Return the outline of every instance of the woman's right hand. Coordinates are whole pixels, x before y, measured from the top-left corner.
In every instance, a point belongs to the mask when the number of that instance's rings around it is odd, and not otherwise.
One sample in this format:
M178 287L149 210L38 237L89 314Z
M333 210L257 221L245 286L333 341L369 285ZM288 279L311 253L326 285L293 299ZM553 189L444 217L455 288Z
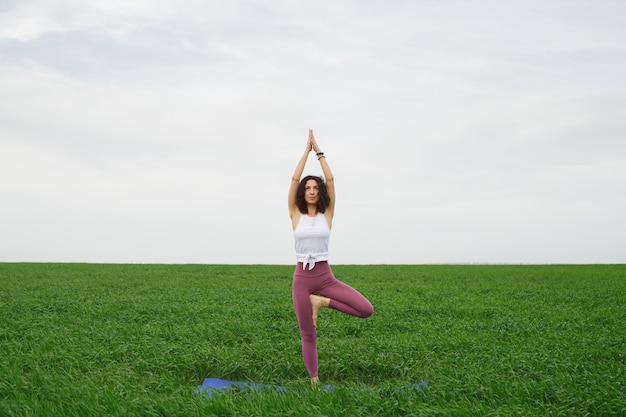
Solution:
M307 140L307 143L305 151L306 154L310 153L313 148L313 143L311 140L312 135L312 131L313 130L309 129L309 136Z

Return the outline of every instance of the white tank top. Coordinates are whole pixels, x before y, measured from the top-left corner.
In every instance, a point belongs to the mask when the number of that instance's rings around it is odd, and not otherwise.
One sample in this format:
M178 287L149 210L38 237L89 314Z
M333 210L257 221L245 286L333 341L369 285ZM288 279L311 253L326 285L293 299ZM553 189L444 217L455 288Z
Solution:
M316 262L328 260L328 248L330 233L330 229L323 213L319 213L314 217L310 217L306 214L301 214L299 222L294 232L296 257L298 261L303 263L303 270L309 264L309 270L313 269Z

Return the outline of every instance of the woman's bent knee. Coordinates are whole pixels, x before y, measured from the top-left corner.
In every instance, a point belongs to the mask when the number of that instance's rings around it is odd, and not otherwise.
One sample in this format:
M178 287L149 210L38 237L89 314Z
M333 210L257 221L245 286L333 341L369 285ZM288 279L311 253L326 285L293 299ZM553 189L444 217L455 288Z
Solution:
M374 310L372 303L368 303L368 307L367 305L361 312L360 318L366 318L370 317L373 313L373 309Z

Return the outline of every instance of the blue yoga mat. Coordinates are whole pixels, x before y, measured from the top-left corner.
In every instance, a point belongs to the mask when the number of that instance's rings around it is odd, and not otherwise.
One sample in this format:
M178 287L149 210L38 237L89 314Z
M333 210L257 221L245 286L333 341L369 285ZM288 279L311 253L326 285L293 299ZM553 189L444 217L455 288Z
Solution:
M206 393L210 396L217 391L227 391L233 388L238 388L251 390L256 392L267 391L286 392L286 388L282 386L259 383L227 380L215 378L208 378L203 381L203 384L198 387L197 393Z
M233 388L247 389L255 392L270 391L274 391L280 393L287 392L287 389L283 386L259 383L239 381L235 381L215 378L206 378L195 393L205 393L212 397L213 393L227 391ZM420 390L427 385L427 381L422 381L415 384L410 384L394 390L394 391L402 393L409 390ZM332 391L334 387L330 385L322 385L321 389Z

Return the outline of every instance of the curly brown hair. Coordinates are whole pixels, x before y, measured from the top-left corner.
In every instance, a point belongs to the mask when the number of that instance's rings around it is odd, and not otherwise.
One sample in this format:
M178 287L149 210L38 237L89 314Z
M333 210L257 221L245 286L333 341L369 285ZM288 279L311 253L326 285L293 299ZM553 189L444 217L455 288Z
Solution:
M296 200L296 204L301 213L307 213L308 207L305 198L305 187L308 180L314 180L317 182L319 190L319 197L317 205L317 213L324 213L326 209L330 206L330 198L328 195L326 184L323 178L318 176L309 175L304 177L300 182L297 191Z

